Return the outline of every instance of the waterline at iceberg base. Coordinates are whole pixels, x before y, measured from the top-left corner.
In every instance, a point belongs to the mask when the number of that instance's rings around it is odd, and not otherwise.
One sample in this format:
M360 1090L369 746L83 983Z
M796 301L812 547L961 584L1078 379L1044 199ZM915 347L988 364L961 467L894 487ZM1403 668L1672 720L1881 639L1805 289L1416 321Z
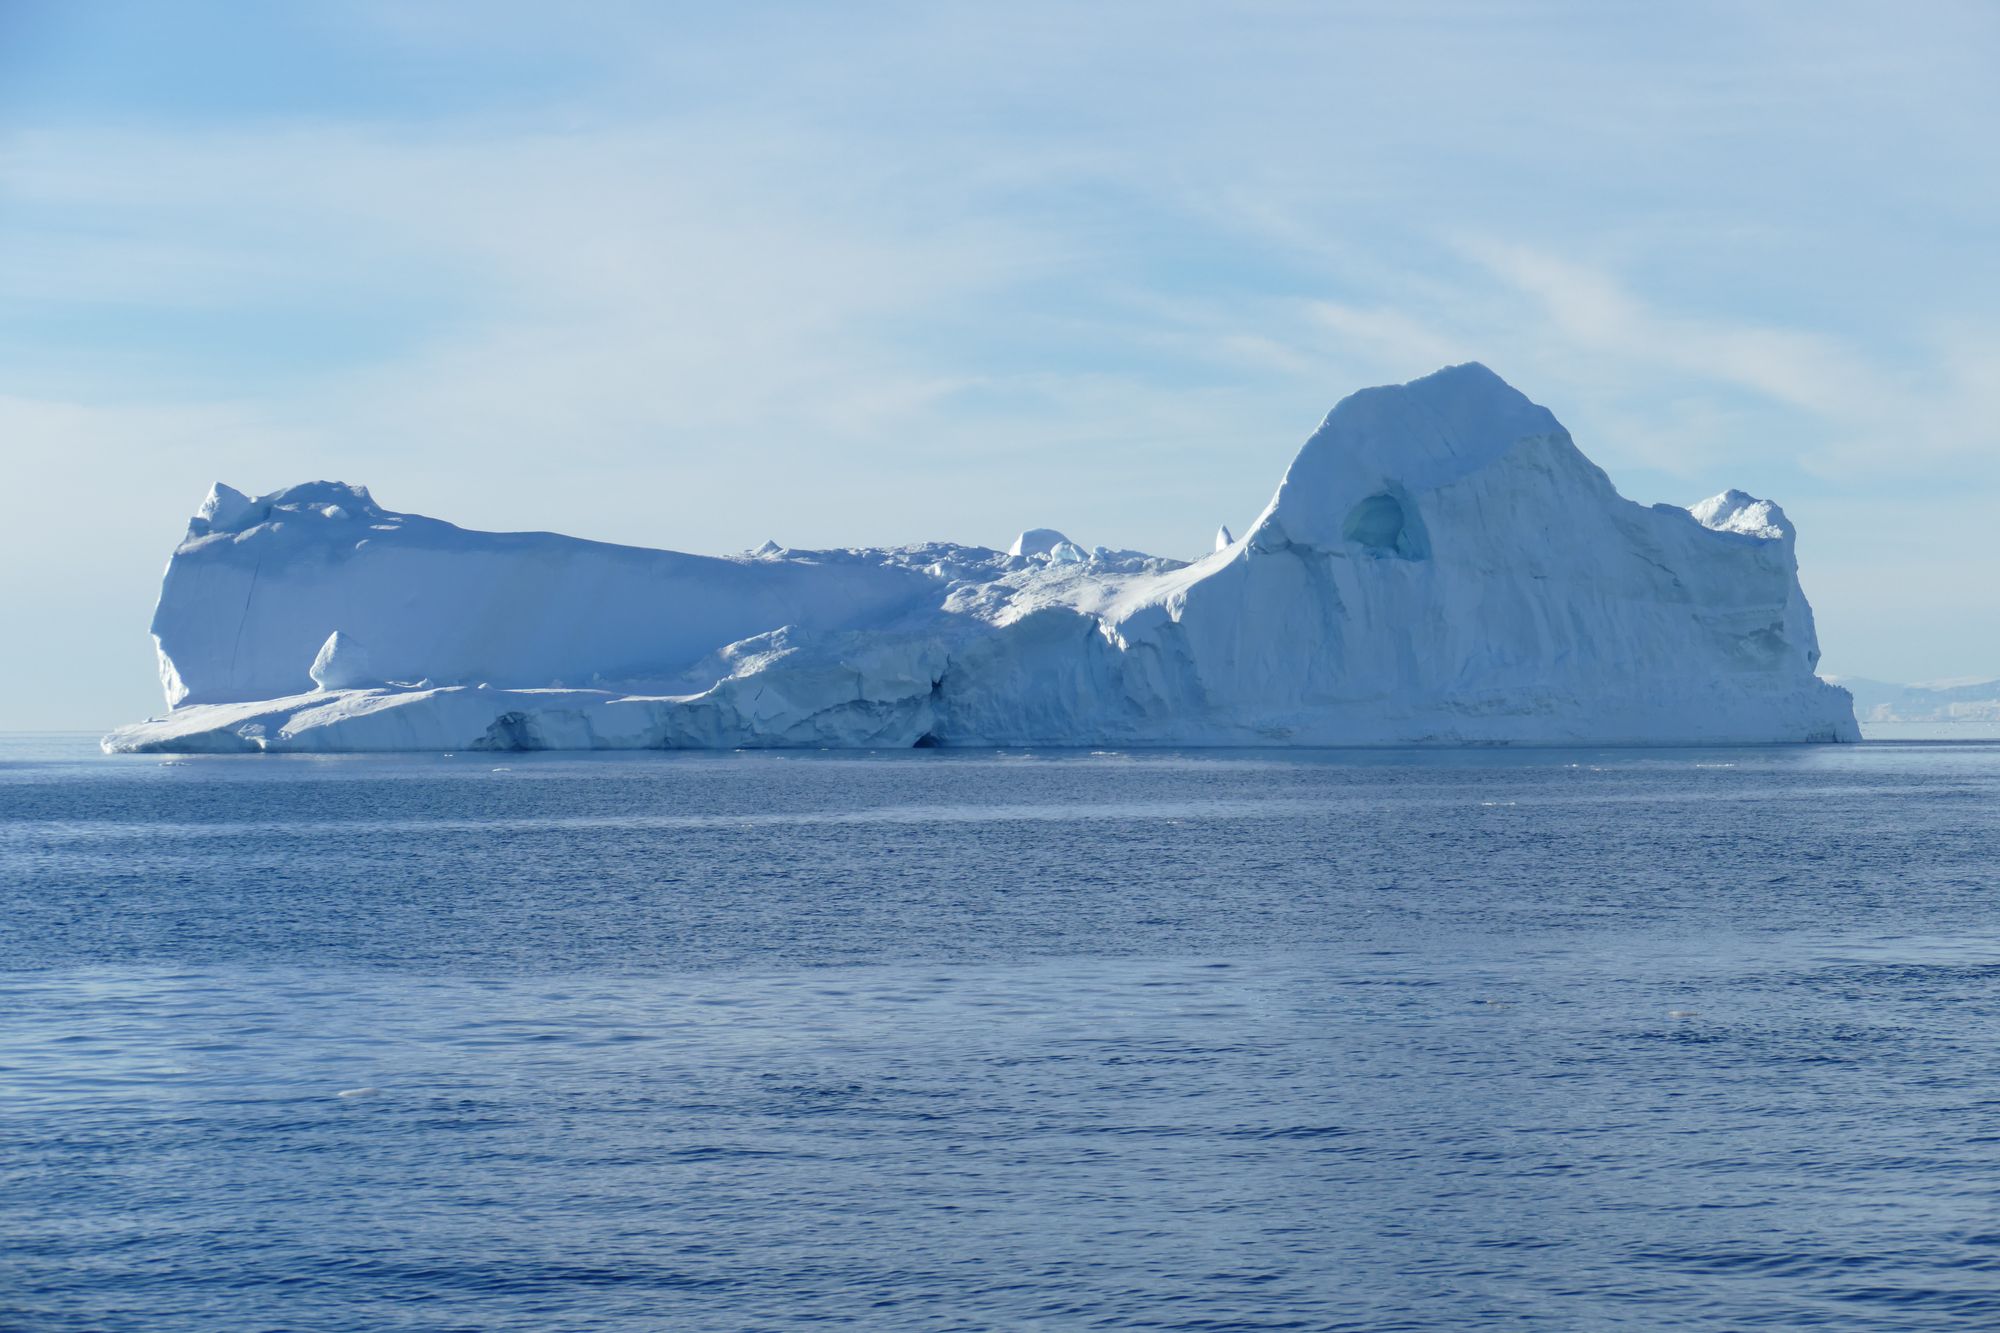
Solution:
M1689 509L1624 500L1554 417L1481 365L1471 363L1344 398L1300 452L1257 522L1193 563L1081 545L1047 528L1027 530L1009 552L944 543L868 550L792 551L770 544L733 559L617 546L546 533L484 533L379 507L364 488L319 481L254 498L217 485L170 561L153 626L169 713L105 737L107 751L198 752L739 747L1537 745L1833 742L1859 739L1849 694L1820 680L1813 617L1798 582L1793 529L1777 505L1731 490Z

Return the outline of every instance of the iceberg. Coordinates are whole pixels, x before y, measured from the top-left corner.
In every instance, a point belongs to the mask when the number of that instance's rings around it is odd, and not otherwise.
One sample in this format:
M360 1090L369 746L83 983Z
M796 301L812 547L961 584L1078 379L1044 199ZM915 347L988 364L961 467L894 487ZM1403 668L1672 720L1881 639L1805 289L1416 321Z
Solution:
M1483 366L1471 363L1342 399L1299 452L1262 515L1191 562L1080 543L1051 528L1027 528L1006 551L947 543L812 552L766 543L734 558L635 548L546 533L487 533L381 507L364 487L322 480L255 497L216 485L169 562L152 628L168 713L105 737L107 751L198 752L731 747L1547 745L1833 742L1859 739L1849 694L1815 676L1820 649L1797 576L1793 528L1778 505L1731 490L1690 508L1626 501L1554 418Z

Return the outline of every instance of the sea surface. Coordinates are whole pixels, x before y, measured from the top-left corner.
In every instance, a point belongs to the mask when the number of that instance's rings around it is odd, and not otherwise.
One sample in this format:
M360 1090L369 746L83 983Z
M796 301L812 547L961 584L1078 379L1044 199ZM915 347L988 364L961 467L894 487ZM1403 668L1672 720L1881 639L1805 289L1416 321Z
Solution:
M0 740L0 1327L8 1330L1495 1329L1995 1329L2000 1312L2000 744L1922 742L1748 750L554 755L184 759L98 756L85 736Z

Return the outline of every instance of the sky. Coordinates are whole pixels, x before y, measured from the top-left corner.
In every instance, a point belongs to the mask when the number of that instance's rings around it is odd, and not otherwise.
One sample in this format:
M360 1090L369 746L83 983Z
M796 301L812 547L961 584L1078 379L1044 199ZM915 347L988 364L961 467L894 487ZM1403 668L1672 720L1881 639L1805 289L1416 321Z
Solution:
M256 493L319 477L366 484L383 504L485 529L538 529L698 552L952 540L1003 545L1025 526L1057 526L1079 541L1190 557L1261 510L1297 448L1344 393L1476 358L1552 409L1629 498L1687 504L1731 486L1778 500L1790 514L1829 672L1901 681L2000 675L2000 115L2000 5L1977 3L1282 3L733 5L0 0L0 598L0 729L100 729L162 711L147 624L163 564L212 481Z

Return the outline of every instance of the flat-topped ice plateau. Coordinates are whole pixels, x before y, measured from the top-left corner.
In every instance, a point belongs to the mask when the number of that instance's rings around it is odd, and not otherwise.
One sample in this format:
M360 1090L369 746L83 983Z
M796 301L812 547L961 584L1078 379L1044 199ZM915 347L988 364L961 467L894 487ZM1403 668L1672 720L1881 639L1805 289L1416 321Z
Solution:
M1346 397L1300 451L1260 518L1192 563L1082 545L1048 528L1026 530L1008 552L954 543L824 552L765 546L733 558L616 546L547 533L485 533L379 507L362 487L319 481L253 498L217 484L170 560L152 627L169 713L106 737L107 751L201 752L732 747L1542 745L1832 742L1859 739L1849 694L1818 679L1814 620L1797 578L1793 529L1777 505L1731 490L1687 509L1626 501L1551 415L1477 363Z

